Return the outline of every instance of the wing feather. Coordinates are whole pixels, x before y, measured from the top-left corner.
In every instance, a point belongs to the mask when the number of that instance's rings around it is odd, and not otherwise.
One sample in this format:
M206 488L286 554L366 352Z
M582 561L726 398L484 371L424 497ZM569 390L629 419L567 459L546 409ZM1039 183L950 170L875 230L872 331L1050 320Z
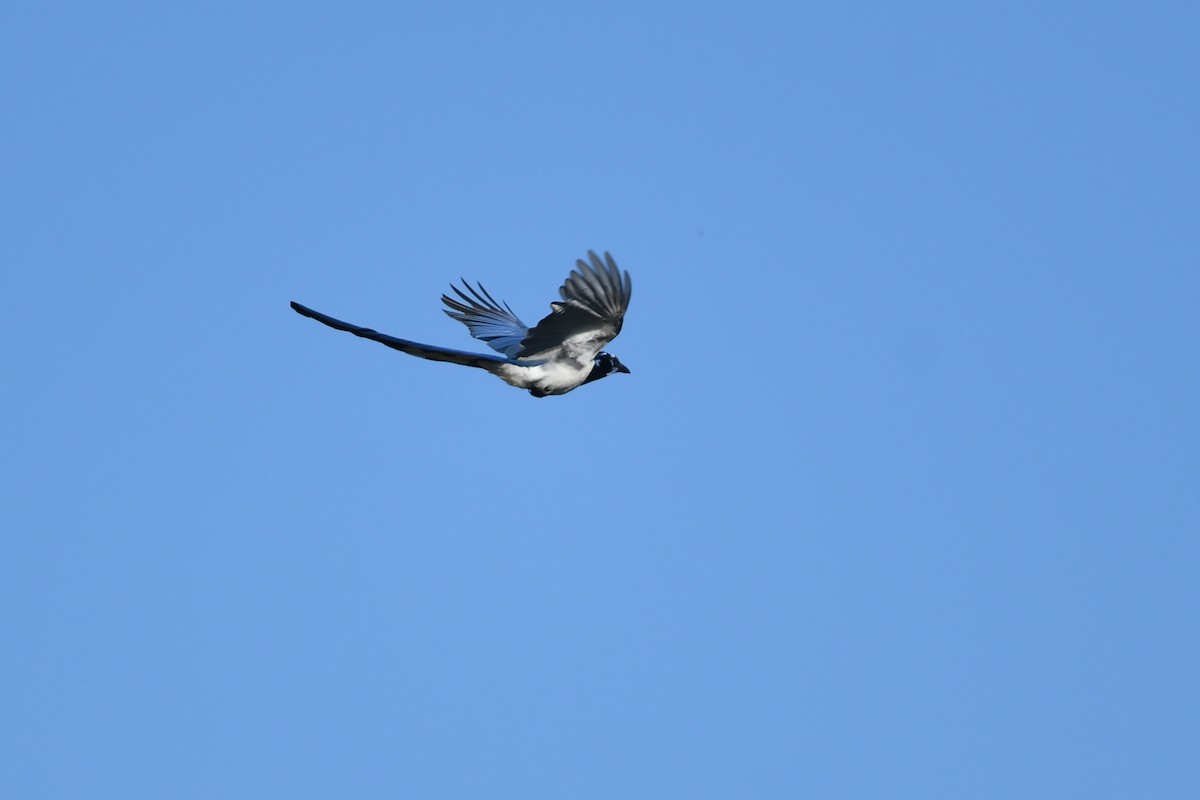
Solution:
M473 287L463 279L462 284L468 294L451 284L452 289L459 299L443 295L442 300L448 308L444 310L447 315L465 324L472 336L485 342L495 350L509 357L515 357L521 349L521 343L528 333L528 328L511 309L507 304L496 301L480 283Z
M552 312L526 333L513 357L531 357L568 344L573 356L589 360L619 334L631 297L631 279L628 272L620 271L610 253L605 252L603 261L594 251L588 251L588 262L580 259L559 290L562 301L552 303Z

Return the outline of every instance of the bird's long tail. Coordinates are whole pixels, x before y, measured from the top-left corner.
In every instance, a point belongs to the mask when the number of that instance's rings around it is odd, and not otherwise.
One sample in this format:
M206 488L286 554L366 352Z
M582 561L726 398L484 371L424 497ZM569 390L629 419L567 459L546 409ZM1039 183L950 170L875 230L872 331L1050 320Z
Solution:
M306 307L293 301L290 305L298 313L335 329L351 333L356 336L376 341L389 347L408 354L435 361L447 362L480 368L494 373L499 365L507 363L506 359L486 354L472 353L422 344L380 333L374 330L344 322Z

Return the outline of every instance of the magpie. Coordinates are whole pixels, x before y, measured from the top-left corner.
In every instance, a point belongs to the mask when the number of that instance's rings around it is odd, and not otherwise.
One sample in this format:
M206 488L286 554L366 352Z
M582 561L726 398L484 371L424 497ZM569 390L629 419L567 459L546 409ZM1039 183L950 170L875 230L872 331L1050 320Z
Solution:
M446 314L466 325L471 335L487 344L502 356L472 353L409 341L335 319L293 301L289 304L296 312L336 329L376 341L402 352L430 360L448 362L483 369L535 397L565 394L580 386L616 373L631 372L617 357L601 349L620 333L631 296L631 279L628 272L619 270L612 256L606 252L603 261L592 251L588 251L588 262L580 259L559 290L562 300L551 303L551 313L529 329L506 303L498 303L478 282L474 288L463 278L461 288L450 284L456 297L442 296Z

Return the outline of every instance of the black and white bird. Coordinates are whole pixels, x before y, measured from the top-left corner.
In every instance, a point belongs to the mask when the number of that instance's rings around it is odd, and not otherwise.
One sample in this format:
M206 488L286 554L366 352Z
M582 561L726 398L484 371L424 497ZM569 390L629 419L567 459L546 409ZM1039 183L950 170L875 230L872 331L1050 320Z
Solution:
M590 250L587 262L580 259L559 290L562 300L551 303L552 312L531 329L523 323L506 303L497 303L480 283L473 287L463 279L463 289L451 286L458 299L442 295L446 314L466 325L470 333L504 356L466 352L414 342L343 322L292 301L290 306L297 312L333 328L381 343L396 350L423 358L482 368L513 386L527 390L535 397L564 394L582 385L616 373L631 372L615 356L601 349L619 334L631 296L631 279L628 272L619 270L612 256L606 252L603 260Z

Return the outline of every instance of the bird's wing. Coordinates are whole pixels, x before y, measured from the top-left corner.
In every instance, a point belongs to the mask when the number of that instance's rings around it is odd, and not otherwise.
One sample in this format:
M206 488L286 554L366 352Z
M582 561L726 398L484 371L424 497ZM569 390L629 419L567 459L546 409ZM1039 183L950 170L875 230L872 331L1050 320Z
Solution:
M426 359L453 363L481 368L493 372L497 366L508 363L506 359L487 354L471 353L412 342L338 320L304 306L293 301L290 306L301 315L314 319L330 327L379 342L391 348Z
M552 302L552 312L531 329L521 342L516 357L527 358L558 348L566 355L584 362L590 361L609 342L619 334L631 296L631 279L628 273L619 270L612 256L606 252L603 261L592 251L588 251L589 263L579 259L559 291L563 302Z
M497 303L479 283L475 289L463 279L463 286L470 296L454 285L450 286L459 299L443 295L442 300L448 308L444 310L449 316L465 324L472 336L485 342L496 351L513 358L521 349L521 341L528 335L528 328L506 304Z

